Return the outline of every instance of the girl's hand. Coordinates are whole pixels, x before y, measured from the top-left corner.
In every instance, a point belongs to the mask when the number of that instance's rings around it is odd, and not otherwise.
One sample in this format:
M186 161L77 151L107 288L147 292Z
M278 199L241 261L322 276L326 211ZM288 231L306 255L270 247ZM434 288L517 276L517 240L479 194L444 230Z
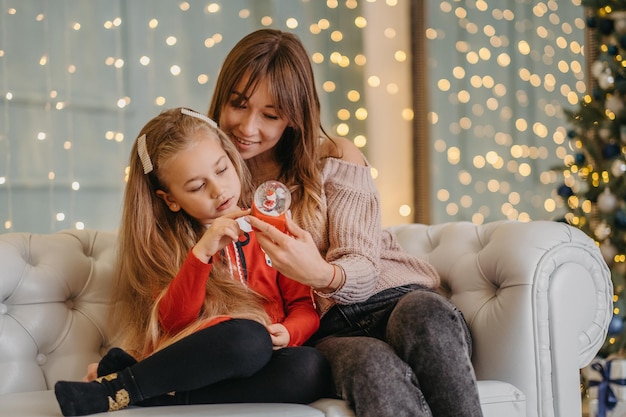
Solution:
M288 346L290 339L290 335L288 331L284 325L279 323L275 323L268 326L267 328L270 334L273 345L273 349L276 350Z
M272 225L252 216L246 216L249 222L257 232L257 239L271 261L274 268L284 275L307 286L315 288L326 288L333 275L334 267L323 259L310 234L301 228L287 215L286 222L288 234L282 232ZM339 280L335 279L335 284L339 284Z
M208 263L212 256L231 243L237 240L243 233L236 219L249 214L251 210L239 210L215 219L207 229L203 235L193 248L192 250L195 256L203 262Z

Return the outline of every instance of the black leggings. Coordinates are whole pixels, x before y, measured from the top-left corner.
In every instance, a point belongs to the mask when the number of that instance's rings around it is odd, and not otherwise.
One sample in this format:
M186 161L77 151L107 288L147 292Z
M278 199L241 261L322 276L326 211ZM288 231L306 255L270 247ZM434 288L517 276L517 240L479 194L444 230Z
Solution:
M326 395L331 382L330 367L320 352L310 347L293 347L273 350L270 336L265 327L254 321L242 319L232 319L199 331L159 351L130 367L136 384L145 399L140 405L148 406L157 405L227 403L260 402L309 403Z

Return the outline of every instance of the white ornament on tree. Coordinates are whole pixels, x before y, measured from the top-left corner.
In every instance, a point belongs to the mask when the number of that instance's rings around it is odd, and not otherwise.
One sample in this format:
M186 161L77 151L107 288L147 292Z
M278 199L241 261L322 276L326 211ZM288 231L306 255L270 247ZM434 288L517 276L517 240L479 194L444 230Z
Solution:
M576 194L586 194L590 188L589 184L585 181L577 181L572 188Z
M614 29L617 34L622 34L626 33L626 12L622 11L614 11L611 15L613 19Z
M597 60L592 64L590 69L591 73L594 78L599 78L604 70L605 66L604 62Z
M611 138L611 132L610 128L606 127L603 127L599 129L598 132L599 135L602 140L607 141Z
M613 176L617 177L621 177L626 171L626 162L622 160L618 159L616 159L611 165L610 169Z
M605 108L610 111L617 114L618 113L624 108L624 102L622 98L618 95L617 94L613 94L608 97L607 98L605 102Z
M595 227L594 232L595 235L597 240L603 241L608 238L611 233L611 229L605 221L603 221Z
M621 34L626 33L626 19L616 19L614 22L614 28L616 32L616 33Z
M605 90L610 88L613 87L614 82L614 78L613 74L609 71L605 71L597 78L598 84L601 88Z
M597 202L597 206L599 211L604 213L608 213L612 212L616 209L618 204L617 198L610 190L607 186L602 193L598 196Z

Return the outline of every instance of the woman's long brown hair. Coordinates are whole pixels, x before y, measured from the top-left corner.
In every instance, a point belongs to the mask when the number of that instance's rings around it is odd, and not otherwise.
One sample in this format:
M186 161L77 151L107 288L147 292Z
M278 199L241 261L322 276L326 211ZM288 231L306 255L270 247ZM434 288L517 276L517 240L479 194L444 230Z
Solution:
M240 40L226 57L216 83L216 87L208 113L209 117L219 121L222 111L229 105L237 106L245 102L246 98L251 96L261 81L267 82L278 115L288 120L289 124L274 150L276 159L280 166L279 180L286 184L292 192L292 204L291 209L294 219L304 228L311 231L319 230L324 221L325 208L322 199L321 167L324 156L320 147L322 137L330 139L321 125L320 104L310 60L300 39L294 34L272 29L262 29L251 33ZM248 79L247 84L242 90L234 103L232 97L236 86L243 79ZM263 174L252 172L253 179Z

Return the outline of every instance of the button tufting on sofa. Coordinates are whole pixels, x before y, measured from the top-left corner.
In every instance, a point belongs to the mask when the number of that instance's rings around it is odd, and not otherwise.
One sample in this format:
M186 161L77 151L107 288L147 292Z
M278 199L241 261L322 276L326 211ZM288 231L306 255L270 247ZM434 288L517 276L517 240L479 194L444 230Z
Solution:
M36 356L36 360L39 365L45 365L47 361L47 356L41 353Z

